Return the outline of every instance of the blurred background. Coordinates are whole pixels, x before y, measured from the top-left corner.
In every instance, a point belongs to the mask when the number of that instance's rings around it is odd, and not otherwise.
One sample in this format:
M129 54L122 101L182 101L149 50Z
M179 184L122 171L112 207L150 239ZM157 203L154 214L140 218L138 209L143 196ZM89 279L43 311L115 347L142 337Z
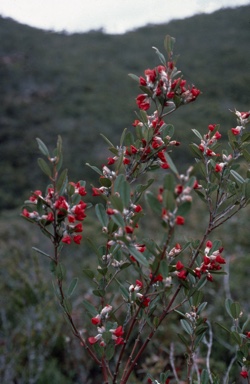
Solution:
M29 197L32 190L45 188L46 182L37 165L38 151L35 138L39 137L53 150L59 133L63 139L65 167L69 168L71 180L87 179L89 192L91 183L97 184L98 176L86 166L86 162L100 166L106 162L107 154L106 145L99 133L105 134L113 143L117 143L124 128L132 129L136 108L137 84L128 77L128 73L143 75L145 69L159 65L152 45L164 53L163 42L166 34L176 37L175 54L180 54L177 65L187 80L201 90L202 94L194 104L182 108L168 120L176 126L176 139L184 143L174 159L179 168L185 170L185 165L193 161L186 144L196 139L190 129L195 128L205 133L208 124L219 123L224 142L227 143L226 131L235 125L234 115L228 110L250 110L250 68L250 3L242 2L246 5L235 8L223 8L213 12L214 8L203 10L201 6L191 12L196 14L191 16L187 7L179 7L180 20L167 20L178 18L178 12L171 17L166 15L165 19L140 19L138 10L138 25L119 23L119 18L111 19L111 27L104 24L83 27L75 26L75 30L51 23L49 28L36 22L36 26L8 11L0 8L0 117L0 330L0 382L4 384L49 383L55 384L92 383L98 373L83 351L74 340L55 300L47 261L33 252L32 247L43 243L43 250L50 250L50 245L44 242L38 230L22 220L20 214L23 201ZM247 265L250 259L249 222L249 208L216 233L217 238L222 238L229 265L230 278L219 279L207 290L207 300L214 304L212 319L227 322L223 307L225 296L241 302L246 317L250 310L248 291L250 286ZM89 297L91 284L79 271L93 262L93 255L84 243L64 255L69 277L79 276L80 284L73 298L78 325L83 327L81 299ZM145 383L146 362L153 374L165 369L168 353L167 346L173 330L163 330L159 333L160 341L152 343L144 361L140 363L140 373L133 378L133 383ZM235 352L226 341L221 348L222 337L220 328L214 332L213 369L222 375ZM189 226L190 236L198 237L197 222L205 225L204 207L197 202L197 211L190 216ZM85 225L85 236L91 236L94 240L95 221L91 214ZM241 383L235 367L232 382ZM180 357L180 368L183 363L183 351L176 350ZM106 9L103 18L110 13L110 9Z

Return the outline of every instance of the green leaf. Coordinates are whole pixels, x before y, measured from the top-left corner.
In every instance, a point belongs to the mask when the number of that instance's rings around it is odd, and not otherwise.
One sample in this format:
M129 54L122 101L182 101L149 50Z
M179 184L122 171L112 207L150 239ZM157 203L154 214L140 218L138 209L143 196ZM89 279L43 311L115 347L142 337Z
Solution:
M85 276L86 276L92 280L93 280L94 276L95 278L95 273L90 269L84 269L82 270Z
M201 375L201 383L204 384L209 384L209 375L207 370L205 369L203 369Z
M150 207L153 211L155 213L160 216L161 216L162 210L162 206L158 199L157 198L152 192L148 191L147 192L145 196L146 200Z
M52 176L51 170L49 166L45 161L44 159L40 158L38 158L38 164L41 170L50 178L51 178L51 174Z
M244 142L250 141L250 132L244 132L241 138L241 141Z
M175 198L173 192L168 190L164 190L162 197L163 197L163 204L165 208L169 211L173 211L175 208Z
M117 279L115 279L116 281L119 285L122 295L126 301L127 299L128 301L129 295L128 288L127 290L124 286L124 284L123 284Z
M174 176L170 173L168 174L164 177L163 186L163 188L169 191L174 192L175 186L175 180Z
M59 195L62 195L64 192L66 188L68 181L67 172L69 171L66 169L63 170L65 171L62 171L58 180L56 184L57 192L58 190Z
M142 253L137 250L133 245L127 245L127 248L131 255L134 256L135 259L142 265L146 267L149 267L149 264L147 260L142 254Z
M95 296L100 297L104 297L105 295L105 291L104 290L96 289L98 290L93 290L93 292L92 292Z
M164 40L164 46L168 54L168 57L171 58L173 53L174 46L176 39L172 37L169 35L167 35Z
M98 203L95 207L95 211L98 219L102 226L103 227L107 227L109 219L109 218L103 205L103 204Z
M199 307L203 298L203 292L199 290L196 290L193 294L191 298L191 302L192 306L197 307Z
M74 278L71 282L68 288L67 295L69 298L72 295L76 287L78 282L78 278Z
M166 151L165 155L168 165L169 163L170 168L172 171L173 172L177 175L178 175L178 171L171 158L167 152Z
M120 227L124 228L125 227L125 223L123 218L121 214L120 213L119 211L118 213L116 213L112 215L111 216L111 220Z
M232 300L228 298L225 300L225 306L226 310L229 315L229 316L233 318L231 311L231 308Z
M139 77L135 75L130 73L129 75L128 73L128 76L137 82L140 83L140 78Z
M94 306L86 300L82 300L84 301L82 302L84 306L87 311L91 316L91 317L95 317L98 313L98 312Z
M127 146L134 145L134 143L135 145L134 140L135 142L133 134L129 131L128 133L127 131L124 139L124 145Z
M180 322L182 327L185 331L187 333L190 335L194 334L193 333L193 330L189 322L190 321L184 320L186 319L181 319Z
M124 129L121 136L120 141L120 147L124 146L123 145L124 140L127 130L127 128L124 128Z
M161 63L165 66L166 64L166 60L163 54L155 47L152 48L155 50L155 51Z
M191 207L191 204L192 206L191 202L187 201L185 202L179 206L177 211L177 215L183 216L188 215L186 214L190 211Z
M239 303L237 302L233 302L230 304L230 308L231 314L233 318L234 319L238 319L240 317L241 311L241 307Z
M250 181L244 183L243 192L245 196L246 200L250 199Z
M32 249L36 251L38 253L42 254L42 255L47 257L51 259L51 256L48 254L35 247L32 247Z
M241 338L238 332L234 331L233 330L230 334L231 339L234 343L239 345L240 347L242 340L241 342Z
M93 166L88 163L86 163L87 167L88 165L89 167L100 175L102 176L102 172L99 170L100 169L95 166Z
M63 304L62 305L65 311L65 312L70 314L72 311L72 305L70 301L69 302L68 298L65 297L63 300Z
M229 329L224 326L225 325L218 322L215 322L215 324L219 325L222 329L229 333L231 332Z
M56 276L59 280L63 280L65 278L66 274L66 270L63 264L62 263L58 263L55 269L55 274Z
M114 147L114 146L110 140L103 134L102 133L100 134L102 138L106 141L109 146Z
M144 191L148 189L150 185L154 182L154 179L149 179L147 183L148 184L141 184L137 185L135 192L136 190L136 194L137 193L141 195ZM137 197L136 201L140 200Z
M99 180L100 184L105 187L108 188L110 188L112 185L112 183L110 179L104 177L100 177Z
M235 179L241 184L245 182L245 179L238 173L234 170L230 170L230 172Z
M195 158L201 159L203 158L203 154L200 150L196 144L190 144L189 147L192 154Z
M125 179L121 184L119 192L122 200L123 204L124 207L128 207L130 202L130 186L129 184Z
M171 138L174 134L174 130L175 130L173 125L171 124L166 124L168 125L164 125L161 129L163 139L164 138L167 136L169 136Z
M38 138L36 138L36 140L38 144L39 149L42 154L49 158L50 156L49 151L47 147L43 141Z
M250 162L250 153L245 149L243 149L242 152L243 156L247 162Z
M159 271L160 273L163 277L164 278L168 277L169 273L169 271L168 264L166 260L161 260L160 265Z
M207 302L204 302L200 304L198 309L197 312L198 315L202 313L202 312L205 308L207 306Z
M108 343L108 344L105 349L105 356L107 361L111 360L114 355L115 349L114 343Z
M193 133L201 140L203 140L203 138L199 131L195 130L197 129L192 129Z
M122 198L116 195L114 195L110 197L110 201L114 209L116 209L121 212L123 212L123 208L124 208L122 199L120 199Z
M181 334L177 334L178 336L181 340L184 345L188 348L189 348L189 344L190 344L188 340Z

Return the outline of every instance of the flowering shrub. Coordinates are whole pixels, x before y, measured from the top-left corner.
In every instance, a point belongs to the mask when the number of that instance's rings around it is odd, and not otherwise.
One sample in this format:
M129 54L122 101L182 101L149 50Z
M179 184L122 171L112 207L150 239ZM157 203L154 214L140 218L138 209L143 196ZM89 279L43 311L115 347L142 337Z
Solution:
M70 298L79 280L75 277L67 287L62 250L73 243L80 244L82 240L83 222L91 205L85 201L88 188L84 181L68 182L67 170L62 170L62 139L58 138L57 146L52 155L41 140L37 139L39 149L46 159L38 159L39 166L51 181L46 191L35 190L26 202L22 212L24 218L37 225L53 245L53 251L50 255L41 250L37 251L50 259L55 281L54 286L56 295L76 338L102 372L103 383L128 383L149 343L161 326L171 321L170 314L176 313L183 332L176 334L176 342L182 343L186 350L186 370L178 373L172 356L170 360L171 369L161 374L158 382L149 374L143 379L150 383L169 383L184 380L188 383L219 383L218 378L211 370L209 361L212 345L210 321L203 314L207 303L202 300L204 287L220 277L226 262L221 242L213 238L213 231L227 221L248 204L250 197L249 163L250 155L247 149L250 143L250 133L244 130L250 119L250 112L234 111L238 125L228 132L229 145L227 150L220 147L221 132L218 124L210 124L205 135L193 128L196 141L189 145L195 161L183 174L179 173L170 154L182 145L174 139L174 126L167 123L167 117L179 108L196 100L201 92L193 85L188 85L176 67L176 60L173 54L174 39L168 35L165 40L167 59L154 47L161 64L153 69L145 70L144 77L130 76L138 82L141 92L135 99L139 109L131 131L123 130L118 147L106 138L111 153L102 169L88 164L99 176L99 184L92 187L92 196L96 199L95 212L101 228L102 245L98 248L94 237L87 240L97 256L96 269L85 269L85 275L92 280L92 298L83 301L87 314L82 320L87 330L85 335L77 326L72 311ZM233 323L230 329L223 324L219 324L237 346L235 359L241 367L240 376L249 383L249 331L247 323L241 324L242 313L239 303L226 299L226 310ZM194 195L201 199L208 212L206 228L200 239L194 240L178 235L178 229L188 227L189 217ZM147 237L144 228L146 219L151 217L148 208L153 212L157 239ZM207 346L207 358L199 364L196 353L202 343ZM229 377L230 368L224 377ZM161 241L157 238L161 232Z

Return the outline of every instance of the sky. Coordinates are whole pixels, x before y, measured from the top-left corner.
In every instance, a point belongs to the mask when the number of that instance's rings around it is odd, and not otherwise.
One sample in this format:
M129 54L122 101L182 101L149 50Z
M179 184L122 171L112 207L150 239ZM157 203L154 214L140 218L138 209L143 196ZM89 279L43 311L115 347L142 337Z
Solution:
M173 19L182 19L198 13L210 13L224 7L234 7L242 5L250 5L250 0L144 0L0 0L0 15L6 17L10 17L24 24L43 29L59 31L67 31L68 33L81 32L103 29L104 32L112 34L121 34L148 24L160 24L168 22Z

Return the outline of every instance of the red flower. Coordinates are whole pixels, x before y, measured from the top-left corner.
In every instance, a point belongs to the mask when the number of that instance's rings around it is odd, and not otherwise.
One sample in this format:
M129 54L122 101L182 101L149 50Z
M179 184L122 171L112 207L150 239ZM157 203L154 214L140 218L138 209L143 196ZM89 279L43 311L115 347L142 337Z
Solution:
M246 370L242 370L240 373L240 375L244 378L248 378L248 372Z
M142 303L144 307L148 307L150 302L150 298L144 298L143 302Z
M78 232L76 233L81 232L83 231L83 228L82 223L77 223L79 224L75 225L74 230L74 232Z
M215 172L219 173L220 172L222 171L223 167L219 164L217 163L215 167Z
M35 190L31 196L30 196L29 200L36 203L37 201L37 197L42 195L42 192L40 190L36 190L36 192Z
M217 124L210 124L208 127L209 131L211 132L215 129L216 125Z
M76 244L80 244L81 240L82 240L82 236L80 235L75 235L77 236L73 236L73 240Z
M145 86L147 86L147 84L146 80L142 77L140 76L139 80L140 84L140 85Z
M182 271L178 272L177 277L184 280L187 278L187 271L185 270L180 270Z
M146 111L147 110L150 108L150 100L147 94L141 94L137 96L136 101L137 104L139 108Z
M120 345L124 344L124 339L121 337L117 337L115 340L115 345Z
M154 83L156 79L156 71L153 69L154 70L148 69L146 71L145 69L145 73L144 71L147 81L147 82Z
M130 163L130 159L129 159L125 157L123 160L123 164L128 165Z
M176 265L176 270L179 271L184 268L184 265L180 262L182 261L178 261Z
M101 193L100 189L93 187L92 188L92 196L98 196L102 194L102 191Z
M96 315L98 316L92 318L91 320L92 324L97 325L99 325L101 321L100 319L100 315Z
M98 340L98 338L94 337L89 337L88 340L90 344L95 344Z
M180 216L177 216L175 220L176 224L179 225L184 225L185 220L184 217Z
M126 226L125 228L125 232L129 234L132 234L134 232L134 228L130 226Z
M115 158L111 157L108 157L108 165L111 165L115 163Z
M137 205L134 209L134 212L138 213L142 211L142 209L141 205Z
M226 262L224 258L219 254L220 255L217 255L215 260L216 260L217 263L221 264L225 264Z
M67 235L62 238L62 242L66 244L70 244L71 242L71 237L68 235Z
M218 140L223 136L217 131L213 137L217 140Z
M239 135L241 131L241 128L239 127L235 127L237 128L231 128L232 133L235 135Z
M123 327L122 326L118 326L114 331L113 333L115 336L120 337L124 334Z
M115 213L114 209L110 208L109 207L106 211L107 214L109 215L113 215Z

